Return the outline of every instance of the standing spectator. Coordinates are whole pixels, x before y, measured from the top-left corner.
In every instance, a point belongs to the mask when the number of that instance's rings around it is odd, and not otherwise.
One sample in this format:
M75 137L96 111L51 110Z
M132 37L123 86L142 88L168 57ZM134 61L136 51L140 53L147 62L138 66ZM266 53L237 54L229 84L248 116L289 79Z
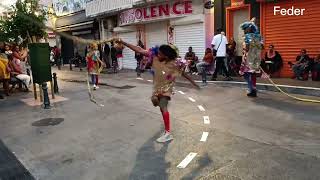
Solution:
M117 49L116 47L116 53L118 64L118 69L121 70L123 69L123 50L121 49Z
M300 53L296 58L297 63L292 66L293 71L294 73L294 77L292 78L296 78L300 80L304 80L303 75L305 72L309 72L311 69L312 61L308 55L306 49L302 49ZM290 61L289 64L292 64Z
M188 50L188 52L186 53L184 58L187 62L187 68L190 72L191 73L196 73L197 71L196 65L197 61L197 58L194 52L193 51L192 47L189 47Z
M136 70L138 78L139 77L141 77L141 73L142 69L141 71L142 67L141 68L142 64L142 63L144 56L138 52L135 52L135 58L137 61L137 65ZM138 45L140 47L143 49L145 48L141 40L139 40Z
M104 47L104 60L107 68L111 67L110 66L110 60L109 62L110 56L110 46L106 43Z
M274 73L279 71L283 65L283 61L281 56L278 51L275 50L274 45L271 44L269 47L269 49L265 54L265 59L263 63L264 68L265 68L270 75L274 74Z
M113 71L115 73L117 73L118 65L117 54L117 50L114 46L114 44L115 43L111 42L111 51L110 51L112 63Z
M54 58L55 62L58 67L59 70L61 70L61 53L60 49L56 46L54 46Z
M51 48L50 55L50 62L51 66L53 66L55 61L54 58L54 48Z
M203 85L207 85L206 70L206 68L210 67L212 64L214 60L214 57L211 49L209 48L207 48L205 52L205 55L202 62L197 63L196 66L198 70L198 72L202 74L202 79Z
M226 52L228 42L227 38L223 35L222 30L220 27L219 29L217 29L218 34L213 37L212 43L211 43L215 53L213 54L216 54L216 67L211 80L215 81L217 77L218 72L222 69L224 72L227 80L232 80L232 79L229 75L229 73L225 64Z
M315 57L312 69L313 75L313 80L318 81L320 80L320 54L319 54Z

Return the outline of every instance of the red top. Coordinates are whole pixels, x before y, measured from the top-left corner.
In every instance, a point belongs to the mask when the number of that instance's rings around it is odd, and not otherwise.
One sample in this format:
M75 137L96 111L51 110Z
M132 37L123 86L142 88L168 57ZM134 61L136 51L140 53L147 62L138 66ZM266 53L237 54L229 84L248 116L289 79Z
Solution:
M207 52L209 53L206 53L203 59L206 63L211 64L213 62L214 58L212 53L211 52Z

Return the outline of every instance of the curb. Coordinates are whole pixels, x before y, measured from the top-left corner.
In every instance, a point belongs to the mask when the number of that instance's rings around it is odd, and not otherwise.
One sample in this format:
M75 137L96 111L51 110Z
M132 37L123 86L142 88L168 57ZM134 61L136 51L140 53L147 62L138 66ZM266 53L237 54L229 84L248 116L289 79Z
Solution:
M281 89L290 94L296 94L303 95L320 97L320 88L307 87L299 86L282 85L278 85ZM247 84L245 82L233 81L207 81L209 85L210 84L214 84L227 87L233 86L236 87L247 88ZM257 89L260 90L271 91L275 92L279 92L272 84L258 83L257 84ZM201 83L203 81L196 81L197 83Z

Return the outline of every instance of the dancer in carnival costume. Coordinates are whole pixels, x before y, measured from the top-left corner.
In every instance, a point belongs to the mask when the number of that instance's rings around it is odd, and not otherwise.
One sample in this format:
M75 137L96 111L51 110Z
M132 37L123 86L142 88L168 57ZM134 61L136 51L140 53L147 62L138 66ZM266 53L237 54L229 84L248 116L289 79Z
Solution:
M243 23L240 27L244 32L245 33L244 37L243 50L243 57L242 62L239 73L244 76L245 79L248 84L248 87L249 91L247 95L249 97L257 97L256 80L257 73L260 73L261 55L261 51L263 48L263 43L262 38L259 32L258 28L255 24L255 19L254 17L251 21Z
M98 84L99 80L98 74L99 75L103 68L104 62L100 60L99 56L100 57L98 49L98 45L96 44L91 44L89 48L89 52L88 52L86 57L88 73L91 75L91 80L93 85L93 89L95 90L99 88Z
M136 52L148 57L148 64L151 66L153 74L153 91L151 99L152 102L155 107L159 106L161 111L164 123L165 128L165 132L161 137L157 139L157 142L162 143L173 140L173 136L170 132L170 117L168 109L168 103L171 99L171 95L173 94L173 89L176 78L180 76L184 77L192 83L195 87L199 89L199 87L189 76L184 73L185 64L177 60L178 55L176 46L170 45L164 45L146 50L138 46L133 45L118 39L118 43L122 44L127 47Z

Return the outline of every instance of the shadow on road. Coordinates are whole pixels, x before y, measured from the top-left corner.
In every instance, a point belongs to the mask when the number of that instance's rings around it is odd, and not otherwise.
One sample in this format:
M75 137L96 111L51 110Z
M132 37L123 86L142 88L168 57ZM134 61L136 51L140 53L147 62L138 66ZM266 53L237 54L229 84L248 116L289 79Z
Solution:
M165 155L166 155L169 144L168 143L161 145L163 144L156 144L155 140L158 136L159 138L160 133L157 133L142 146L139 150L136 158L136 162L134 167L132 171L129 176L129 180L167 180L168 178L167 168L170 167L170 163L166 162L165 159ZM159 150L157 150L157 147L159 147Z
M309 114L313 114L317 113L318 114L320 107L319 105L314 103L310 103L298 101L288 101L280 99L278 99L274 97L267 97L269 98L264 97L260 97L254 100L254 102L258 105L270 107L274 109L276 109L287 112L291 114L302 115Z
M200 158L197 162L198 162L198 166L192 170L192 171L180 179L183 180L192 180L199 176L203 169L207 167L211 164L213 163L213 162L207 153L205 155Z

